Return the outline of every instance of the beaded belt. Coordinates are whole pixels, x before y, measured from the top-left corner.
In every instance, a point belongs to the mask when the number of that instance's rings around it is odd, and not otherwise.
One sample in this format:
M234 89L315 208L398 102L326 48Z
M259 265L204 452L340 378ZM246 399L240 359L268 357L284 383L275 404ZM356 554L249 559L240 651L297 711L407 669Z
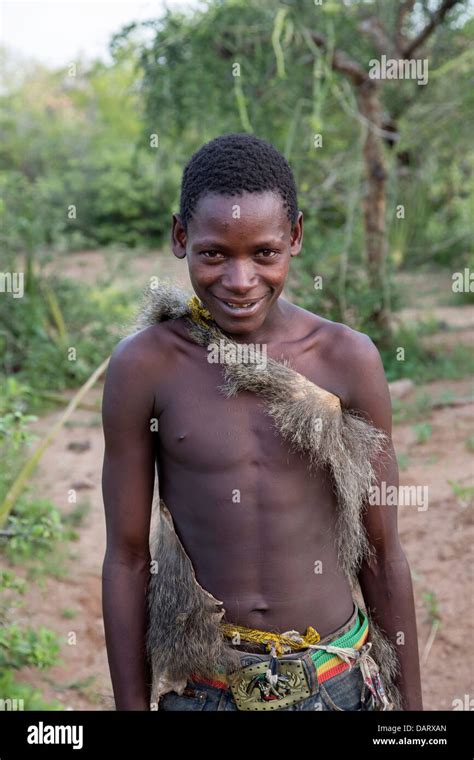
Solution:
M378 667L368 653L372 645L366 642L369 627L367 616L359 607L356 620L351 628L327 644L313 643L320 640L319 634L310 626L303 636L295 631L278 634L227 624L223 626L225 636L234 638L237 634L240 642L242 638L268 644L270 651L269 658L243 667L227 676L223 670L216 671L210 678L192 677L193 682L231 691L239 710L268 710L281 709L311 696L323 682L347 670L359 661L365 682L375 698L381 701L384 709L390 709L378 672ZM305 649L300 658L277 655L282 649Z

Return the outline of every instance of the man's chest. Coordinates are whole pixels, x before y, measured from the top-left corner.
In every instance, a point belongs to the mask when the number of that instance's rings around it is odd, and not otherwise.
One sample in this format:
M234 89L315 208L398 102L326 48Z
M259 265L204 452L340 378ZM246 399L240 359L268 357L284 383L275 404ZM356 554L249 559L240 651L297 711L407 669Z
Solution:
M220 388L224 382L223 368L217 363L208 361L209 355L205 350L185 352L175 361L164 383L157 383L155 394L157 409L160 455L184 466L211 471L217 462L220 471L250 464L270 468L301 466L301 457L278 432L268 411L265 398L257 392L242 391L229 399ZM288 359L292 367L313 382L335 394L334 387L341 388L342 384L335 384L330 371L323 361L317 361L317 353L302 349L298 355L294 352L279 353L278 360Z
M226 398L215 386L183 387L178 385L173 396L162 411L158 419L160 458L165 457L186 468L207 471L217 469L221 472L251 465L258 467L272 467L292 456L289 447L276 430L272 419L265 408L264 400L253 393L241 393L232 398Z

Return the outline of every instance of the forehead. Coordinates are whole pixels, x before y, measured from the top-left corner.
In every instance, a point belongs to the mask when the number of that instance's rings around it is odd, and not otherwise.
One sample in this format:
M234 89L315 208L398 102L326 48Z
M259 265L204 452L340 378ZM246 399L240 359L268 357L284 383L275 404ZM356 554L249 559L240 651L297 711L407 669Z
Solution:
M240 195L229 196L213 193L208 193L200 198L188 226L190 235L199 235L204 233L210 233L222 235L230 235L234 233L259 235L264 234L271 234L283 237L291 226L281 196L277 193L268 191L263 193L251 193L247 192Z

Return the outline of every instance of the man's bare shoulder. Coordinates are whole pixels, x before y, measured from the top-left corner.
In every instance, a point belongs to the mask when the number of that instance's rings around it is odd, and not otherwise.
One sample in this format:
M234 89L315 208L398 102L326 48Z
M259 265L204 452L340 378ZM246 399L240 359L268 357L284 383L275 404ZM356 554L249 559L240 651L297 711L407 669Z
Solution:
M379 355L378 350L371 338L365 333L358 331L343 323L331 320L297 306L300 320L304 320L307 326L317 335L319 348L330 354L334 361L359 361L362 356L368 359Z
M362 409L366 406L365 397L367 393L374 397L383 397L388 405L388 388L381 357L378 349L371 338L365 333L354 329L343 323L324 318L319 315L301 309L300 319L304 319L309 332L314 337L315 353L318 363L324 363L328 373L344 407Z
M179 333L183 331L183 326L177 324L181 318L154 324L132 333L121 339L115 347L111 357L107 373L107 390L116 389L123 389L123 392L129 394L134 392L146 395L156 388L157 381L164 380L172 369L174 356L178 356Z
M328 320L329 324L324 327L324 336L332 357L335 362L343 361L347 367L357 366L362 361L370 361L380 354L372 339L367 334L354 329L343 323L337 322L332 322Z
M176 341L178 334L182 332L181 322L182 318L168 320L145 327L122 338L113 351L112 358L115 362L123 365L131 363L144 367L150 359L154 362L164 357Z
M104 421L111 430L118 419L132 420L133 424L141 425L156 408L157 393L168 380L174 366L173 357L177 357L179 353L177 347L179 340L178 331L183 328L176 324L181 319L175 319L149 326L124 337L116 346L110 359L105 382L103 403Z

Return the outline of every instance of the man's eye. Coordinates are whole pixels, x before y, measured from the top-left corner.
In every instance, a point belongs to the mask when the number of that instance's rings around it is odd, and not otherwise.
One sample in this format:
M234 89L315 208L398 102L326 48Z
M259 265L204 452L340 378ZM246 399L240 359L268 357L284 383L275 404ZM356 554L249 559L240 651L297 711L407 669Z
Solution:
M262 257L264 258L272 258L278 256L278 252L275 251L271 249L262 249L257 253L260 254L267 254Z
M213 250L200 251L200 255L206 258L211 259L215 259L222 258L225 256L221 252ZM261 256L263 258L273 258L279 255L278 252L271 249L261 249L257 252L257 256Z

